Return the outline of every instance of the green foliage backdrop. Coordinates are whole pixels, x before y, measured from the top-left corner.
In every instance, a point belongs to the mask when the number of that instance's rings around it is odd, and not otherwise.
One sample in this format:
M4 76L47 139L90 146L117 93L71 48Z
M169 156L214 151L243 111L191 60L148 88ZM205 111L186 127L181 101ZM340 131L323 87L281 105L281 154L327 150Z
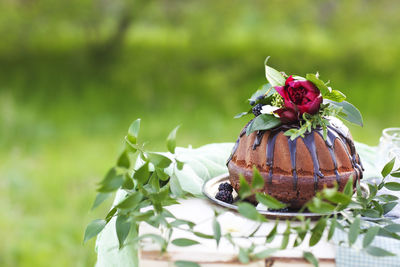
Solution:
M82 234L86 225L96 215L88 212L94 196L95 183L100 180L122 147L121 140L129 124L138 117L142 118L142 135L153 142L148 145L155 150L163 149L164 138L176 125L181 124L178 146L197 146L208 143L234 141L246 119L233 120L233 116L247 108L245 101L258 86L265 82L263 63L266 56L271 55L269 65L301 75L319 70L322 80L331 80L333 87L345 93L364 115L365 128L351 127L355 139L376 146L382 128L399 125L400 73L400 2L392 0L374 1L369 0L323 1L296 0L290 1L189 0L131 1L78 0L66 1L6 1L0 2L0 148L0 231L3 241L0 245L0 266L44 266L56 263L60 266L89 266L95 264L94 241L82 246ZM106 212L99 208L97 218Z

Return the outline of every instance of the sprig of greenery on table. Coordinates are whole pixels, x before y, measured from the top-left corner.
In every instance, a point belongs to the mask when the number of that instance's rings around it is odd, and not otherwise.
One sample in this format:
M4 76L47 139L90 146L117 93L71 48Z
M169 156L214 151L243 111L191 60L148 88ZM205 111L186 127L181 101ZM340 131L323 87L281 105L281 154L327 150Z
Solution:
M123 190L127 195L109 211L105 218L92 221L87 227L84 238L85 242L100 233L112 218L116 218L115 228L121 250L128 242L138 249L144 240L151 240L160 245L160 252L166 252L169 244L182 247L202 244L198 239L215 240L218 247L222 240L226 240L239 251L238 258L242 263L268 258L276 251L285 249L289 246L296 247L303 243L306 236L310 235L309 246L314 246L321 241L325 230L328 232L327 240L331 239L338 228L348 235L348 246L352 246L360 235L363 235L363 250L374 256L393 256L392 252L370 245L377 235L400 240L400 224L395 224L384 216L397 205L398 197L388 194L378 194L382 187L394 191L400 191L400 182L384 182L387 176L400 178L400 169L393 171L394 159L387 164L382 171L383 180L378 184L368 184L370 193L368 197L363 196L359 183L356 184L356 193L353 197L353 182L350 178L342 192L336 187L323 189L299 211L307 210L322 215L312 227L310 219L300 215L290 220L286 220L286 229L282 232L278 232L278 219L269 232L260 232L261 225L268 221L253 205L244 200L252 195L261 203L271 209L280 209L286 206L271 196L260 191L264 186L264 180L256 168L253 169L254 176L251 185L241 176L238 206L238 212L243 216L258 223L258 227L250 235L236 236L222 232L218 217L226 211L216 210L212 222L213 233L203 233L195 230L196 224L190 221L177 218L165 207L179 203L179 199L190 196L181 189L177 179L170 173L183 168L183 164L175 154L177 127L172 131L167 140L168 155L148 151L143 144L138 143L140 120L136 120L130 127L125 140L125 148L118 158L115 166L111 168L104 179L100 182L93 208L97 207L117 190ZM162 234L138 234L140 223L146 223L159 230ZM249 247L240 247L238 240L250 238L265 240L262 244L253 242ZM197 239L182 238L171 239L174 230L185 231ZM317 266L319 262L311 252L305 251L303 255L306 260ZM195 262L177 261L175 266L199 266ZM282 236L280 247L271 247L270 243L274 240L276 236ZM135 159L141 163L135 169L132 164ZM291 224L296 220L302 222L297 227ZM296 236L293 243L289 243L291 234ZM138 258L136 254L136 264L138 267Z

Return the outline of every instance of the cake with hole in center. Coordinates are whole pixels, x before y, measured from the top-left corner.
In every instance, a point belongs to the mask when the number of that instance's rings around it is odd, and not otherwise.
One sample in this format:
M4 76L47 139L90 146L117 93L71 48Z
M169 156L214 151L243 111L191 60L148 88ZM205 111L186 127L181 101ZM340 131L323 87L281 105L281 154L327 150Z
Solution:
M238 116L254 114L255 118L251 119L242 130L239 135L227 164L229 172L229 180L234 189L239 192L240 184L238 178L242 175L250 185L253 178L253 165L257 168L264 180L264 187L261 191L269 194L292 208L296 209L301 207L314 196L316 192L326 187L338 186L341 192L351 176L355 184L362 176L363 169L350 132L340 119L346 120L356 124L362 125L362 116L355 107L345 100L345 94L331 88L319 78L318 74L307 74L305 78L298 76L287 76L266 65L266 75L269 82L257 91L248 101L254 107Z

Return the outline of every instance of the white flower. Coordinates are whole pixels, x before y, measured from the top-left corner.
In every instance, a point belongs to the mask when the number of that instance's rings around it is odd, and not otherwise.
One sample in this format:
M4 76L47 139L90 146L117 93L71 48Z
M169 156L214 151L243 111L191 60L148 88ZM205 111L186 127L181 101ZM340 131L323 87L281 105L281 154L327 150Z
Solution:
M279 109L278 107L269 105L264 105L262 108L261 113L264 114L274 114L273 112Z

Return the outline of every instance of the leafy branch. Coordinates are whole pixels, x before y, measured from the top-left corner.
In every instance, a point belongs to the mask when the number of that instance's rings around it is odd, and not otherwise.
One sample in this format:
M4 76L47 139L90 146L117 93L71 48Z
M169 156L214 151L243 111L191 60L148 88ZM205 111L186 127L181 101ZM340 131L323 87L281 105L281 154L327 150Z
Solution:
M247 235L233 235L229 232L223 232L218 218L226 211L216 210L213 217L198 223L178 218L165 208L170 205L179 203L177 199L191 196L184 192L174 174L175 170L183 168L183 163L178 160L175 152L177 127L173 130L167 139L167 148L170 153L157 153L146 150L142 143L138 143L140 120L136 120L131 126L125 139L125 148L118 158L115 166L110 169L99 185L93 208L97 207L115 191L120 190L125 193L124 198L113 207L103 219L96 219L86 227L84 242L98 235L111 220L115 219L115 227L120 249L130 243L137 248L149 241L157 243L161 252L167 251L170 244L183 247L203 244L201 240L214 240L218 247L224 239L238 250L238 258L243 263L267 258L277 251L291 247L298 247L309 236L309 246L313 247L323 240L323 233L327 232L327 241L331 240L338 229L347 234L347 243L342 245L354 246L356 240L362 236L362 250L373 256L390 256L394 253L372 245L376 236L382 236L400 240L400 224L395 224L384 216L397 205L398 198L390 194L379 194L382 188L394 191L400 191L400 182L386 182L386 177L390 176L400 178L400 169L394 170L394 159L385 165L382 171L382 181L378 184L368 184L369 194L364 196L359 183L356 184L354 197L353 180L349 179L343 190L339 191L337 186L323 189L299 211L299 215L288 220L284 231L278 231L278 219L266 233L261 227L268 220L251 204L245 200L253 196L258 202L271 209L281 209L287 206L269 195L262 192L264 179L255 167L253 171L253 178L250 184L241 175L238 206L238 212L244 217L257 223L256 229ZM158 230L160 234L147 234L139 235L139 225L145 223ZM306 209L322 216L314 223L300 214ZM207 222L212 224L212 232L204 233L196 230L199 225ZM317 267L318 261L310 251L305 251L302 256ZM184 231L189 235L185 238L172 239L175 230ZM175 266L199 266L195 262L177 261ZM243 239L251 240L251 246L242 247L239 242ZM278 235L281 239L280 245L271 247L271 243ZM294 242L290 242L290 235L295 236ZM301 224L293 224L297 220ZM134 264L138 265L138 258Z

